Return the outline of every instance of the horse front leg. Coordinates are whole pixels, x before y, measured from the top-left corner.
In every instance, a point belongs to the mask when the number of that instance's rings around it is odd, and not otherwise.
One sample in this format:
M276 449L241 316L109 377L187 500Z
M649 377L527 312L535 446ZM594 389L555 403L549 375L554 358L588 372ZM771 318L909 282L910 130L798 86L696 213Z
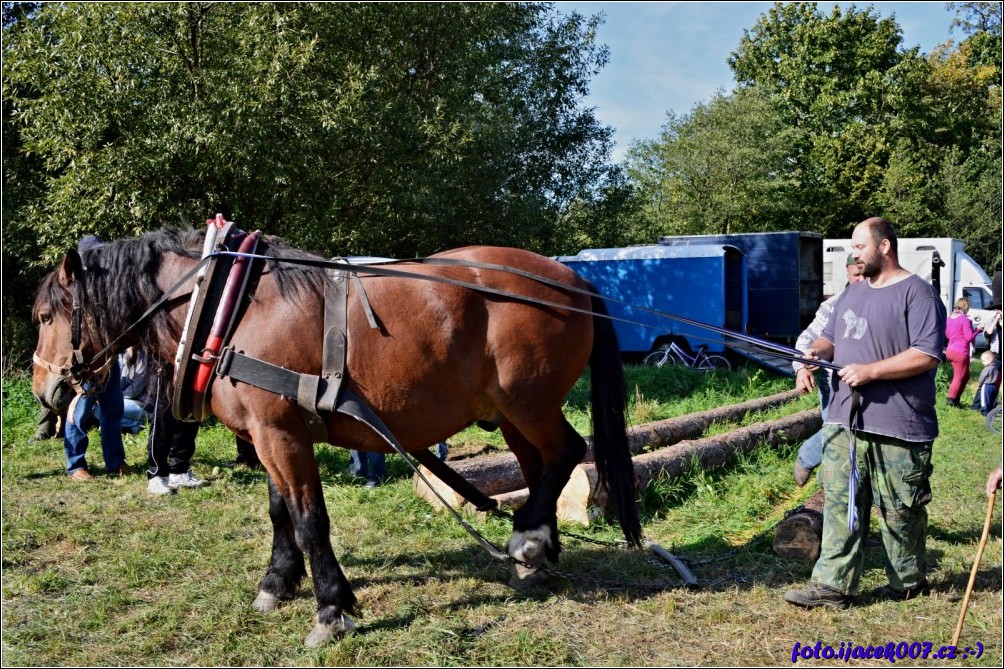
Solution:
M306 573L303 554L296 542L293 524L287 505L270 474L268 478L269 498L269 514L273 529L273 542L271 558L266 574L259 587L259 593L252 606L257 611L264 613L273 611L280 601L290 600L294 597L299 585Z
M292 514L297 545L309 556L318 608L315 626L304 642L309 646L319 646L334 638L354 630L356 626L348 614L355 612L356 598L334 555L330 540L330 523L318 478L315 492L302 496L299 504L294 503L296 510Z
M317 603L316 624L304 642L309 646L317 646L355 629L355 624L349 616L355 609L356 598L334 555L330 539L330 525L312 445L309 441L302 443L295 441L286 434L274 438L254 439L260 458L270 476L270 513L275 509L275 518L284 521L282 506L288 519L288 525L281 524L281 533L277 528L274 547L279 546L278 556L273 550L273 561L262 583L261 592L256 600L266 611L271 597L279 599L283 589L287 592L298 571L302 569L302 556L309 558ZM300 556L297 565L294 545ZM278 499L273 502L272 487Z

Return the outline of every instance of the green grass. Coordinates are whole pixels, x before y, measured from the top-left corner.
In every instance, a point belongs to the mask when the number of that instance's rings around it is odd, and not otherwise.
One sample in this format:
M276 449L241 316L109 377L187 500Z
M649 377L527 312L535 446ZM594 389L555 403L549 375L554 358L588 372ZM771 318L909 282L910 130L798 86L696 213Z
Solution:
M303 665L422 666L575 665L790 665L793 642L884 644L889 641L948 642L955 627L986 510L985 477L1001 460L1000 437L986 432L979 414L939 407L942 435L935 445L928 552L934 595L905 603L869 603L841 612L800 610L782 603L783 591L807 582L812 564L780 559L771 552L771 526L816 489L795 487L790 472L797 444L758 448L719 471L692 468L685 477L654 482L639 492L646 536L680 556L720 556L740 547L730 558L694 567L703 587L685 591L674 572L644 552L618 550L566 538L559 570L592 580L553 579L547 586L519 593L507 587L507 572L451 520L412 495L409 474L399 458L389 458L389 484L365 491L346 474L348 452L328 446L317 447L335 552L360 600L359 633L314 651L301 643L313 622L315 606L308 578L298 598L266 616L249 608L268 560L271 541L265 475L229 466L235 455L232 437L219 425L201 430L194 466L213 485L164 498L148 496L143 474L78 484L65 477L61 442L28 443L38 411L24 379L6 378L3 385L2 522L3 658L10 665ZM709 376L684 370L629 369L630 415L640 423L786 391L792 382L749 370ZM983 642L985 654L964 664L998 666L1001 662L1001 519L999 506L963 633L963 643ZM568 398L567 414L579 431L588 432L587 386L581 382ZM469 521L499 546L511 531L505 520L470 515ZM884 584L881 548L869 552L862 590ZM562 528L606 540L618 539L617 526L601 522L587 529L564 523ZM474 449L497 437L471 428L450 443ZM145 463L145 433L125 439L132 464ZM814 406L809 397L756 419L781 415ZM658 588L599 586L596 581L662 585ZM938 376L942 396L948 379L944 368ZM100 465L100 448L90 458Z

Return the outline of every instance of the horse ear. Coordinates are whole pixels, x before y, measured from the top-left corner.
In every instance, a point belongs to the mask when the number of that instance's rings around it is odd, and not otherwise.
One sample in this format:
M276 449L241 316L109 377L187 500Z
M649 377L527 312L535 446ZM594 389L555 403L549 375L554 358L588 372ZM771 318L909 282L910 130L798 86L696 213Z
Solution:
M83 264L79 254L76 249L71 248L64 258L60 269L58 278L61 285L68 287L75 281L79 280L82 276L83 272Z

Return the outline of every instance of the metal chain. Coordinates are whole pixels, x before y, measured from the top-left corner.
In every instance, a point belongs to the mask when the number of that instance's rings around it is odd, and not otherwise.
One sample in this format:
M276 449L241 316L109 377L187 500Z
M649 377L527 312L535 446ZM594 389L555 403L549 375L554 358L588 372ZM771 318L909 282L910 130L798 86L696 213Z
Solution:
M587 582L604 589L640 589L658 591L681 588L685 583L649 582L631 582L617 581L561 571L546 566L533 566L508 555L505 561L511 565L519 565L548 575L562 578L571 582ZM690 567L694 567L723 561L747 550L774 529L779 523L804 509L804 505L801 504L785 512L783 517L767 526L743 544L721 554L699 557L676 556ZM560 534L585 542L620 549L627 548L626 542L601 540L575 533L559 530ZM713 581L714 585L731 580L742 582L745 577L741 575L731 574ZM661 560L653 558L646 560L651 564L666 567ZM511 514L497 509L496 514L511 520Z

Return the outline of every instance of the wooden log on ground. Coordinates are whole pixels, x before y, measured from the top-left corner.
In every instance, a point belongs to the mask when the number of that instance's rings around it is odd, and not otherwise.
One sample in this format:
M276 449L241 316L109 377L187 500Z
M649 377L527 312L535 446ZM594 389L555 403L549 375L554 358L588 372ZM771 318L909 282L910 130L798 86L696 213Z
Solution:
M800 396L796 389L758 399L634 427L628 429L628 442L632 453L636 454L648 446L660 446L698 437L711 425L717 422L734 421L740 420L749 413L766 410L789 402ZM473 458L450 462L450 466L459 474L488 496L493 496L523 488L526 484L514 455L509 452L497 455ZM413 481L413 487L419 496L433 502L434 497L416 475ZM450 492L443 497L455 505L461 504L462 500L445 485L433 484L437 490ZM587 452L584 462L592 462L592 439L587 437ZM430 476L427 470L423 470L426 476Z
M704 469L714 469L725 465L734 454L750 451L758 444L764 442L772 445L803 440L818 430L822 423L819 410L807 410L783 418L753 425L716 436L686 441L652 452L633 457L637 487L643 486L654 478L678 476L686 473L694 460ZM589 485L566 486L559 500L559 507L563 509L564 517L586 524L599 513L609 513L609 502L598 487L595 465L590 462L578 465L572 479Z
M657 451L633 457L637 487L659 476L678 476L687 472L694 459L705 469L713 469L725 465L734 454L748 451L763 441L771 445L803 440L819 429L822 422L818 410L813 409L797 413L787 417L754 425L711 437L683 442ZM593 463L581 463L573 472L558 501L558 518L588 525L600 515L608 512L609 504L604 491L599 488L596 468ZM521 505L529 494L526 488L491 495L504 509ZM423 472L451 505L461 507L465 501L423 467ZM416 477L414 487L416 493L438 508L441 504Z
M773 547L774 552L779 556L784 558L814 561L819 557L822 537L824 494L823 489L819 489L816 493L804 502L803 507L783 520L776 526Z
M788 403L800 397L801 393L797 390L791 390L766 397L695 413L633 427L628 429L629 448L633 454L637 454L649 446L662 446L700 437L714 423L735 422L741 420L751 413L768 410ZM594 462L592 453L592 437L586 439L588 448L584 462Z
M493 496L523 488L526 484L515 456L510 453L473 458L449 462L450 467L486 495ZM423 466L421 471L441 494L455 506L461 503L462 499L437 477ZM431 500L429 491L416 474L413 478L413 488L420 497Z

